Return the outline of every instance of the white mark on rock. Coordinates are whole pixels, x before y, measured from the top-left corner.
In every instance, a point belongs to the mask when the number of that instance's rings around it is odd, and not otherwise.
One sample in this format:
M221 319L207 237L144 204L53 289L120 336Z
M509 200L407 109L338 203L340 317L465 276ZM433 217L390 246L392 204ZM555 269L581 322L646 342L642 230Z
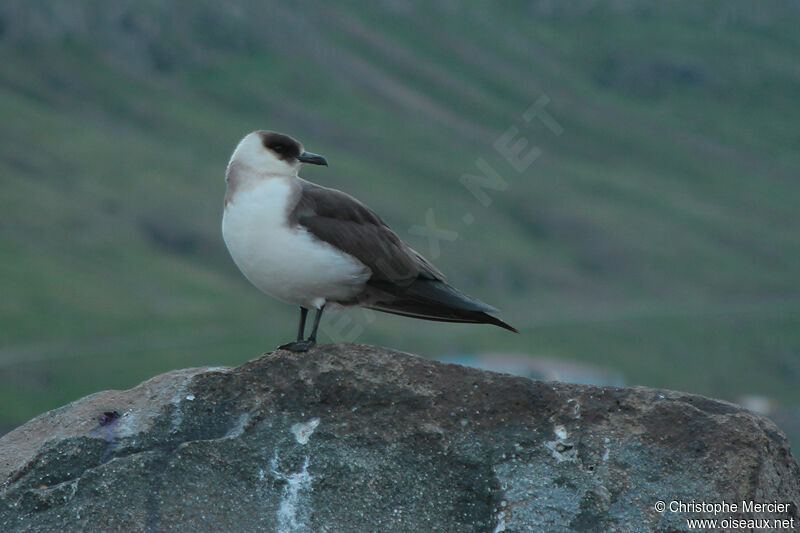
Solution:
M500 533L506 531L505 511L500 511L496 517L496 525L492 533Z
M190 394L185 397L185 400L189 401L193 401L195 400L195 396L192 394Z
M241 414L238 418L236 422L227 432L223 438L234 438L239 436L243 433L245 428L250 420L250 414L245 412Z
M579 419L581 417L580 412L580 402L574 398L567 401L567 405L571 405L572 407L572 414L575 419Z
M180 407L181 401L185 399L190 401L194 401L194 395L190 394L186 394L188 386L196 374L191 374L185 376L170 400L174 408L172 412L171 420L172 432L175 433L179 431L184 419Z
M314 418L304 423L297 423L291 426L291 430L294 435L297 442L302 445L306 445L320 422L320 418Z
M139 417L135 411L132 410L124 412L114 425L114 436L118 438L132 436L141 431Z
M311 512L308 494L312 489L313 478L308 471L309 461L308 455L304 459L303 466L299 472L284 474L277 471L278 458L277 449L271 462L272 474L286 482L276 515L278 524L277 531L281 533L294 533L308 531L308 527L306 523L306 517L310 516ZM259 470L259 478L262 479L262 470Z
M299 507L305 503L305 492L310 491L312 484L312 477L308 471L309 458L305 456L303 466L300 472L290 474L285 478L287 482L277 515L278 519L278 532L292 532L304 530L305 526L303 519L298 517L299 511Z
M202 369L204 374L213 373L228 373L231 371L231 367L221 366L216 366L212 367L207 367L203 369Z
M554 427L555 440L544 442L545 446L550 449L553 456L559 463L563 461L578 461L577 451L572 443L567 441L568 433L564 426L558 425Z

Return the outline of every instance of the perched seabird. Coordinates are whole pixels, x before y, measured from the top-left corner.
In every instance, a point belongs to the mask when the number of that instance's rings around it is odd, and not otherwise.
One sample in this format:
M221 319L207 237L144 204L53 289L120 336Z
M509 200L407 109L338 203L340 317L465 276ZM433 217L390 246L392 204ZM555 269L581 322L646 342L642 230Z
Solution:
M251 283L270 296L301 307L297 340L280 348L303 352L315 344L319 322L326 305L359 306L410 317L436 321L492 324L517 333L514 328L488 313L497 313L496 309L457 290L445 282L443 274L395 234L376 213L348 194L308 182L297 175L302 163L328 165L323 156L307 152L299 142L284 134L263 130L250 133L241 140L232 155L226 173L227 186L222 226L224 240L235 263ZM304 340L306 318L309 309L317 310L311 334Z

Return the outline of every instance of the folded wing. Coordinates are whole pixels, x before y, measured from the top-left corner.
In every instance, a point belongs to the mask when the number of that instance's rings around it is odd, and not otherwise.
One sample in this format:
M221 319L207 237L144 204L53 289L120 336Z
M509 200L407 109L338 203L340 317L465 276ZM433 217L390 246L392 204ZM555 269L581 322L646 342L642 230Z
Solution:
M325 188L300 179L302 190L301 197L291 216L297 222L318 238L355 257L371 269L372 273L359 304L384 312L424 319L449 322L488 323L516 332L514 328L488 313L497 313L496 309L459 291L446 283L441 272L400 238L369 208L354 198L338 190Z

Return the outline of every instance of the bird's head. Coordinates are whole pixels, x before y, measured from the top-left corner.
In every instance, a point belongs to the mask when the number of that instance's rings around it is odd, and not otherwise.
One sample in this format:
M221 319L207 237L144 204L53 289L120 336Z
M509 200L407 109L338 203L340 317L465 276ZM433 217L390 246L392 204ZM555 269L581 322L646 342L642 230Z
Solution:
M296 175L301 163L307 163L327 166L327 161L323 156L306 152L301 144L290 136L268 130L259 130L249 134L242 139L232 155L229 165L241 165L263 174L280 176L287 175Z

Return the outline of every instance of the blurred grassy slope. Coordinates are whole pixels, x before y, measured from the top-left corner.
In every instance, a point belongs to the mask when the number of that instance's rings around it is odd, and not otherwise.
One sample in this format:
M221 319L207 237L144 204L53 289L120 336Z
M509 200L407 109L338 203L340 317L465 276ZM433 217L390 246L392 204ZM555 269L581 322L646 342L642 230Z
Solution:
M795 403L800 399L800 216L800 44L798 3L643 2L609 8L594 3L506 2L501 10L443 2L325 3L188 2L18 2L0 5L0 297L0 425L10 425L97 389L127 387L166 369L205 364L236 364L287 340L294 330L296 310L262 296L243 279L227 257L219 232L225 163L240 136L253 129L270 128L291 133L332 162L329 168L303 170L308 179L349 191L377 210L400 234L440 266L454 284L504 310L503 316L523 332L517 337L492 328L426 323L356 311L327 317L325 332L429 355L452 351L513 350L594 362L621 370L632 383L669 387L729 398L757 392ZM543 154L520 174L493 149L494 140L513 125ZM462 173L476 173L476 159L486 159L509 184L507 192L487 191L493 202L485 208L458 182ZM435 258L424 237L410 233L432 207L438 227L458 232L458 240L441 242L441 256ZM548 110L564 130L558 137L536 120L526 124L521 114L545 94Z

